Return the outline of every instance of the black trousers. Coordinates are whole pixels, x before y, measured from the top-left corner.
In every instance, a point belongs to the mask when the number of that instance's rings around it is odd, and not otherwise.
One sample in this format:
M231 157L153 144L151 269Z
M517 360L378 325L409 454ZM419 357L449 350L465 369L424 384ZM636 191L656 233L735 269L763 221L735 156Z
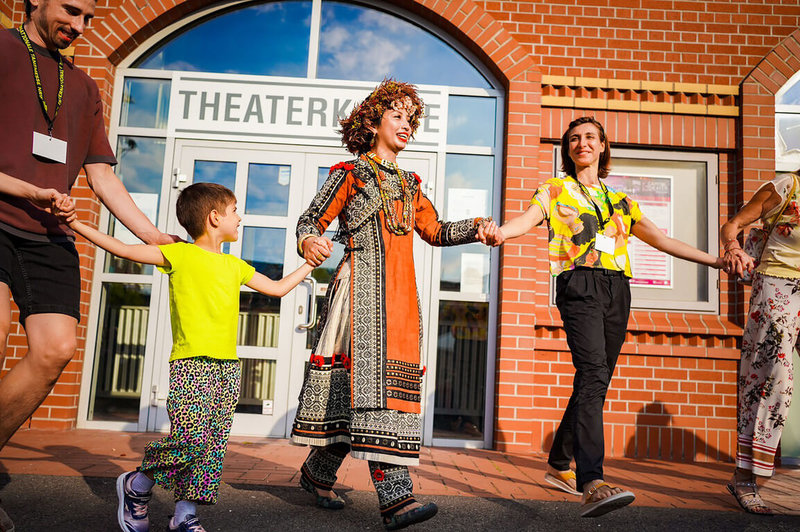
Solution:
M556 302L562 318L575 372L572 394L554 438L548 461L551 466L560 471L568 470L573 457L576 463L577 488L580 492L586 482L603 478L604 445L603 408L611 377L625 337L631 302L629 280L620 272L594 268L579 268L561 273L556 279Z

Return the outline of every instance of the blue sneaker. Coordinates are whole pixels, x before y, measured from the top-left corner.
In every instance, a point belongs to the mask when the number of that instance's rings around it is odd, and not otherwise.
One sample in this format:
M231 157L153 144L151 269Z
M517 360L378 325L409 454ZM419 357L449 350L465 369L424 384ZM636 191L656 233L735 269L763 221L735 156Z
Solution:
M173 532L206 532L206 530L200 523L198 518L194 515L186 515L186 519L180 523L177 524L177 527L173 527L173 523L174 519L170 519L168 531Z
M134 471L121 474L117 479L116 485L118 498L119 502L117 515L119 525L124 532L149 532L149 525L148 504L152 494L151 492L143 493L137 493L130 487L131 479L137 473Z

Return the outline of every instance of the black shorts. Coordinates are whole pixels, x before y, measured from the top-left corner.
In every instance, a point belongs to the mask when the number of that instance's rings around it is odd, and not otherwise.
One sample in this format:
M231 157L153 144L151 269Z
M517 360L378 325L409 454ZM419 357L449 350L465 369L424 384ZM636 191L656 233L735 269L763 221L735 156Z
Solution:
M0 283L7 284L20 311L20 323L24 324L27 317L32 314L51 313L65 314L80 320L80 283L79 256L74 244L70 241L58 242L43 242L30 240L13 235L0 229Z

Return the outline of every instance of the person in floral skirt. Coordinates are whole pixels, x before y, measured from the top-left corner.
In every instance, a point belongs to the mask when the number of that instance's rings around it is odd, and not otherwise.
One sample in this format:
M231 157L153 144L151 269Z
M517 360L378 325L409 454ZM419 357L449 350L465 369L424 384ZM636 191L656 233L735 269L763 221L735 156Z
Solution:
M791 401L793 386L792 352L797 346L800 327L800 211L800 170L793 173L781 175L760 187L751 200L721 228L721 238L725 251L725 270L733 274L754 270L749 312L743 335L738 384L736 470L727 488L746 512L764 515L773 514L760 496L756 479L771 477L774 471L774 459ZM758 264L741 247L737 238L742 229L759 220L771 229Z

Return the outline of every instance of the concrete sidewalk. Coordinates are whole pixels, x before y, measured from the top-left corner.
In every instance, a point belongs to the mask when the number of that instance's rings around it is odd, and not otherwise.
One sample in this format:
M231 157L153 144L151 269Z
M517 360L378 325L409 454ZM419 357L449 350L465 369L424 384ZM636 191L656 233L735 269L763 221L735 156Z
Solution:
M91 430L58 431L22 430L15 435L0 455L0 497L4 497L4 506L21 525L19 518L14 515L15 497L23 497L25 482L34 484L32 477L73 477L79 489L94 485L107 486L108 494L98 504L115 504L112 478L139 465L144 444L160 435ZM733 471L733 464L679 463L650 460L608 459L605 464L607 481L632 490L636 495L635 508L648 511L677 509L722 512L726 519L744 526L772 523L792 523L795 529L800 528L800 470L781 469L762 489L762 495L777 513L793 517L778 517L779 521L744 514L724 488ZM452 508L478 508L486 501L505 501L547 509L576 506L571 512L576 515L578 499L554 489L544 482L545 461L543 456L507 454L495 451L439 448L423 448L420 467L411 468L416 493L422 499L453 501ZM298 488L298 468L307 453L307 448L293 446L283 439L254 439L232 437L225 464L223 496L229 504L237 503L224 494L230 491L262 495L268 492L294 493L305 510L319 510L305 505L304 494ZM366 519L376 521L377 505L365 462L347 458L340 472L337 489L351 499L363 502ZM458 529L454 520L449 525L438 518L439 527ZM646 513L639 513L646 529L649 522ZM164 500L165 511L169 510L169 496L160 495ZM70 485L69 478L50 481ZM108 524L87 530L107 530ZM781 524L778 528L759 526L764 529L783 529ZM45 500L55 494L44 493ZM309 528L320 528L307 522Z

